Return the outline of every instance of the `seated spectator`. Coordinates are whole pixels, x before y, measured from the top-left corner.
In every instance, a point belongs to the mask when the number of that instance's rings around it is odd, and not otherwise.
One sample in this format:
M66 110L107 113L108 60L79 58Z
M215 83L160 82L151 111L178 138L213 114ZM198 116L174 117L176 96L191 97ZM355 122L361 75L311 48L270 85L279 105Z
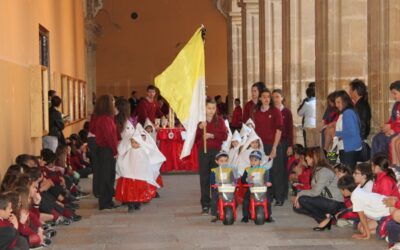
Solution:
M379 194L387 196L392 196L400 198L400 195L397 184L396 177L393 171L389 166L389 159L383 154L378 154L371 160L372 164L372 170L375 176L372 191Z
M370 163L362 163L357 165L353 174L354 179L356 184L360 186L360 188L362 188L369 192L372 192L373 186L373 176L372 167Z
M396 102L393 106L391 114L389 121L381 126L381 132L374 136L372 141L371 148L371 155L373 156L379 153L386 153L391 151L389 145L392 139L396 137L396 135L400 133L400 81L396 81L390 84L390 90L393 97Z
M291 184L292 188L293 196L297 196L297 193L303 190L307 190L311 189L311 179L312 173L311 169L307 165L305 158L306 154L306 150L303 146L299 144L295 144L293 147L293 154L290 158L288 164L289 180Z
M14 214L12 214L12 206L10 198L5 194L0 194L0 233L1 237L0 238L0 249L24 250L28 250L29 246L25 238L19 235L18 230L19 225L18 224L18 220Z
M82 142L78 140L76 143L71 145L71 153L70 160L71 166L73 170L79 173L81 179L82 178L87 178L90 173L91 175L92 171L90 165L91 164L84 159L84 155L86 151L86 146Z
M335 92L328 94L327 103L327 107L323 116L323 124L321 133L322 135L322 145L324 149L324 150L329 151L331 150L333 143L333 138L335 137L336 121L338 120L339 116L339 112L336 107L335 104L336 92Z
M322 151L319 147L308 148L305 158L308 166L312 169L313 175L311 183L311 190L304 190L298 193L296 198L294 201L294 212L301 213L312 217L320 224L312 229L315 231L323 231L326 229L330 229L333 217L335 214L345 208L342 195L337 187L337 178L331 167L327 162Z
M356 184L352 176L345 176L340 178L338 182L338 186L344 196L351 197L351 201L353 205L353 212L357 212L361 221L358 226L359 234L353 234L352 238L357 239L369 239L372 231L373 233L376 229L377 236L381 236L379 231L380 231L382 224L387 218L390 214L390 209L384 205L383 200L386 196L381 195L376 193L366 191Z
M358 215L358 214L353 212L352 209L352 205L351 201L349 197L344 197L344 200L345 208L341 210L335 215L337 222L337 226L340 227L345 227L354 225L355 221L357 224L359 220ZM354 173L353 172L351 168L342 164L337 164L334 168L335 173L338 179L339 179L344 176L350 176Z
M334 170L337 177L339 179L344 176L347 175L352 175L353 173L352 169L349 167L345 165L341 164L338 164L334 166Z
M35 167L37 166L34 158L32 155L24 154L22 154L16 157L15 162L17 165L31 167Z

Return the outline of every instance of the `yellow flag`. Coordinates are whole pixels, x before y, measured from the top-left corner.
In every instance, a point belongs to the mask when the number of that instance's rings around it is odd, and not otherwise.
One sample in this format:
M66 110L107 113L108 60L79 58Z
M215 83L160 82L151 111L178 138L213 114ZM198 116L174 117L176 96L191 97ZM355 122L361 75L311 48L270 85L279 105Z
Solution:
M204 45L202 37L202 27L197 30L189 41L179 53L172 63L167 69L155 78L155 84L159 89L162 96L166 99L186 130L186 138L181 155L181 159L189 155L194 142L198 123L205 120L205 75L204 52Z

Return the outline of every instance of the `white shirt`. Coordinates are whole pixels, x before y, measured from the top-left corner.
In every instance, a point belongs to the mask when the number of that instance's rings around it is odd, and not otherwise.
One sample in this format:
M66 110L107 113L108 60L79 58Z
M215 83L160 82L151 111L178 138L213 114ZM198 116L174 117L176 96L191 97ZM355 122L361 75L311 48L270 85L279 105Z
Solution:
M304 128L316 128L316 98L309 98L311 99L306 102L305 102L301 109L298 111L298 115L300 116L304 116Z
M364 184L363 189L366 190L368 192L372 192L373 185L373 181L371 180L369 180Z
M389 216L390 214L389 208L384 205L383 200L386 196L371 192L369 192L359 186L352 192L351 199L353 206L353 212L364 212L366 217L377 221L384 217Z

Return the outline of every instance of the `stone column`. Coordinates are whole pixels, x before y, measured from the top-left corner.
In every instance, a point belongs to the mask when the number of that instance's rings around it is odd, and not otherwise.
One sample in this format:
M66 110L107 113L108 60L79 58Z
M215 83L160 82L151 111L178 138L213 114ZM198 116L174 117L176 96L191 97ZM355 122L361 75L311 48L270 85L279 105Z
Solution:
M283 34L283 23L282 8L285 1L279 0L260 0L260 75L260 79L266 83L267 87L271 89L278 88L282 88L282 70L283 66L282 61L282 48L287 44L283 44L282 36Z
M400 37L398 32L400 20L400 2L395 0L370 0L368 3L368 68L369 90L369 95L372 112L372 126L373 130L377 131L380 125L387 121L394 101L390 98L389 87L390 83L396 80L400 79Z
M251 95L251 85L255 82L260 81L260 65L259 42L259 5L258 0L241 0L240 5L242 12L242 57L243 65L242 63L243 79L243 99L248 100Z
M360 78L367 82L368 78L367 41L367 0L328 0L324 1L315 1L315 36L316 80L317 110L317 121L321 121L324 110L326 106L326 98L329 93L335 90L342 89L348 89L348 85L351 80L355 78Z
M85 52L86 60L86 71L87 91L86 89L87 97L87 105L88 115L92 113L94 108L93 105L93 98L95 98L96 88L96 36L95 31L97 26L94 23L93 19L91 20L86 20L86 54Z
M86 91L87 95L87 115L91 114L93 110L93 98L95 98L96 88L96 40L101 31L100 27L96 24L94 19L97 14L103 6L103 0L83 0L85 15L85 36L86 49L85 53L86 61L86 76L87 86Z
M229 107L231 107L232 103L235 98L240 98L242 105L247 99L243 97L243 84L242 53L242 16L241 9L238 4L238 0L229 0L228 23L228 91L230 99Z
M291 109L294 115L294 124L301 125L301 117L297 117L297 109L302 101L305 97L305 90L309 83L315 80L315 21L314 0L304 0L300 1L294 0L283 0L283 8L284 14L282 14L284 31L283 43L284 49L283 48L284 56L283 66L284 74L283 87L287 100L291 99L287 104Z

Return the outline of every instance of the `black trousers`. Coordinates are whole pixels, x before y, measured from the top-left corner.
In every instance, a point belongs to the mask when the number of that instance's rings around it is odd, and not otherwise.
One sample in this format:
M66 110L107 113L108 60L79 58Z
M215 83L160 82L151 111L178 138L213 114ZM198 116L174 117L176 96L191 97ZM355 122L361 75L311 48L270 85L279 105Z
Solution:
M49 193L58 200L58 198L61 194L64 198L66 197L66 193L63 187L62 186L57 184L58 185L55 185L50 188L49 188L47 192Z
M219 196L218 189L216 188L211 188L211 215L213 216L217 216L218 214L218 200Z
M93 174L92 187L93 193L95 196L99 196L99 190L98 181L97 170L98 168L96 162L97 162L97 158L96 153L97 149L96 142L96 138L94 137L88 137L87 142L88 140L88 145L91 156L91 160L90 164L92 169Z
M287 154L287 151L290 145L289 145L288 141L284 139L284 140L281 141L283 161L283 164L286 181L284 196L284 199L286 199L288 198L289 188L289 180L288 182L289 173L287 170L288 162L289 158Z
M285 199L285 195L288 184L288 179L287 168L284 164L284 160L283 149L281 144L280 143L277 147L276 152L276 156L274 159L272 168L270 170L270 176L272 185L271 189L272 189L271 196L277 200L275 201L282 201L282 203ZM270 154L272 149L272 145L264 144L264 150L266 155Z
M88 167L81 169L77 170L77 171L82 179L84 178L88 178L88 175L92 173L92 168L88 166Z
M354 170L358 160L359 160L360 151L355 151L345 152L344 150L340 150L339 153L340 163L341 163L350 167Z
M313 197L307 196L302 196L298 199L299 205L300 203L300 208L293 208L295 212L307 215L315 219L319 223L326 219L326 214L330 214L333 215L345 208L344 202L340 202L320 196Z
M208 149L206 154L203 149L199 149L198 151L199 167L200 182L201 194L201 198L200 202L202 207L210 207L211 203L210 194L210 177L211 169L217 167L217 165L215 161L215 156L217 155L218 151L214 149Z
M250 213L249 209L250 203L250 196L251 194L250 189L248 189L244 197L242 206L242 210L243 218L250 218ZM271 207L272 200L271 193L271 189L268 189L267 194L267 204L268 214L268 218L271 218L272 212L272 205Z
M116 162L112 152L112 149L108 147L97 147L96 155L97 157L98 177L99 193L99 208L101 209L114 205L112 200L114 192L115 172Z

